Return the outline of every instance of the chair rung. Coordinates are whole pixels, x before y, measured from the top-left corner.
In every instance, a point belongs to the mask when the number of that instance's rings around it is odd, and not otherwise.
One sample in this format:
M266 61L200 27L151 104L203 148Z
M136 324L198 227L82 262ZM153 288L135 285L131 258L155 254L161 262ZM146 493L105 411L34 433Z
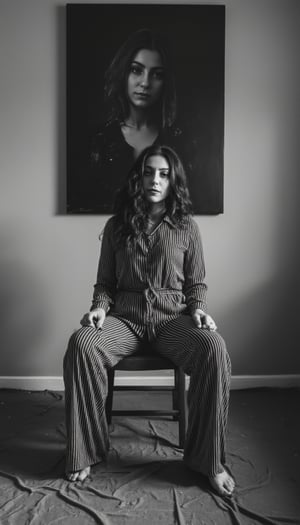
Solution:
M117 391L139 391L137 390L146 391L150 390L155 391L170 391L174 390L174 386L164 386L166 385L161 386L157 385L158 386L150 385L152 386L138 385L118 386L114 385L114 390Z
M123 409L125 410L112 410L112 415L115 416L130 415L135 416L133 415L140 416L148 416L161 415L165 415L174 416L179 414L179 410L127 410Z

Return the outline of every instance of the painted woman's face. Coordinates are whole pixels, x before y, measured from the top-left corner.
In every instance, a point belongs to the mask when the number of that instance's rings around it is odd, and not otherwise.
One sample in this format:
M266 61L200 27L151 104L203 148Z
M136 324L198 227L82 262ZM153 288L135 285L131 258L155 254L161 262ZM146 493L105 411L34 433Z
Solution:
M143 175L143 187L145 195L147 201L151 203L160 203L166 199L170 192L170 169L169 164L166 158L160 155L154 155L149 157L148 157L145 163Z
M130 69L127 82L127 93L130 104L135 107L147 109L158 101L162 93L164 78L164 70L162 60L160 54L156 51L145 49L141 49L134 57L130 65Z

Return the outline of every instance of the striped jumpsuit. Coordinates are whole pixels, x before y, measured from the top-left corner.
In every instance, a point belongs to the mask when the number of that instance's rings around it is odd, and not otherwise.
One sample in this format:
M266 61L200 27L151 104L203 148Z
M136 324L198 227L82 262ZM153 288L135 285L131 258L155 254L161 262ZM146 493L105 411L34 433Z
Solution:
M115 243L114 228L114 217L109 219L104 229L101 251L91 310L101 307L108 313L101 330L91 327L82 327L71 336L64 360L64 372L67 434L66 467L68 471L80 470L105 458L109 448L109 437L105 411L105 402L107 394L107 369L116 365L118 361L138 350L141 341L146 338L154 341L157 351L182 367L185 373L190 376L190 385L187 398L189 411L188 426L184 452L184 461L191 468L207 476L213 476L222 471L225 460L225 438L228 410L230 374L230 362L224 341L218 333L196 327L190 314L197 308L206 311L206 286L204 280L205 270L200 232L194 220L189 216L179 228L166 215L151 234L141 234L135 244L121 247Z

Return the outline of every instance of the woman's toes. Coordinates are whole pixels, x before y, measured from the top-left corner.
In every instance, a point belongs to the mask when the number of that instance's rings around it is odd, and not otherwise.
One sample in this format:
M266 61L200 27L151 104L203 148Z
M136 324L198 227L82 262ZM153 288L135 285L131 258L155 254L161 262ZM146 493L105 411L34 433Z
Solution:
M72 472L66 472L66 476L68 480L69 481L73 482L78 481L84 481L90 474L91 467L87 467L86 468L78 471Z
M67 471L66 476L68 480L68 481L72 481L72 482L76 481L78 474L77 472L68 472Z
M226 496L231 496L233 492L235 487L235 483L233 479L228 473L225 469L222 473L220 473L215 476L209 478L210 483L219 495Z
M78 476L78 480L80 481L84 481L84 479L86 479L90 474L90 469L91 471L90 467L88 467L79 472Z
M226 488L230 491L233 492L234 488L235 488L235 484L233 479L230 476L226 484Z

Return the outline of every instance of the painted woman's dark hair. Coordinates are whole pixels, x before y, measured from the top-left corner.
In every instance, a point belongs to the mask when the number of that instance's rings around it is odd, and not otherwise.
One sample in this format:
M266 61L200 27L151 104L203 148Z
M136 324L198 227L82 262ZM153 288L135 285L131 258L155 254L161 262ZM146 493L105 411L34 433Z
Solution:
M176 114L176 95L170 54L167 42L163 35L154 32L148 29L142 29L132 33L119 49L113 59L105 74L105 84L104 88L105 104L107 111L107 122L115 120L122 122L127 118L129 109L126 91L127 87L127 80L132 60L139 50L146 49L156 51L160 54L164 70L164 80L162 96L157 109L160 120L160 126L163 128L169 127L174 123Z
M129 173L124 185L118 192L115 203L115 216L116 238L121 244L134 242L146 226L149 210L149 204L145 198L143 186L143 176L145 164L149 157L155 155L159 155L165 158L169 165L170 192L165 202L166 206L166 213L175 226L180 227L184 224L186 217L192 213L192 207L183 166L178 156L172 148L162 145L153 145L143 150Z

